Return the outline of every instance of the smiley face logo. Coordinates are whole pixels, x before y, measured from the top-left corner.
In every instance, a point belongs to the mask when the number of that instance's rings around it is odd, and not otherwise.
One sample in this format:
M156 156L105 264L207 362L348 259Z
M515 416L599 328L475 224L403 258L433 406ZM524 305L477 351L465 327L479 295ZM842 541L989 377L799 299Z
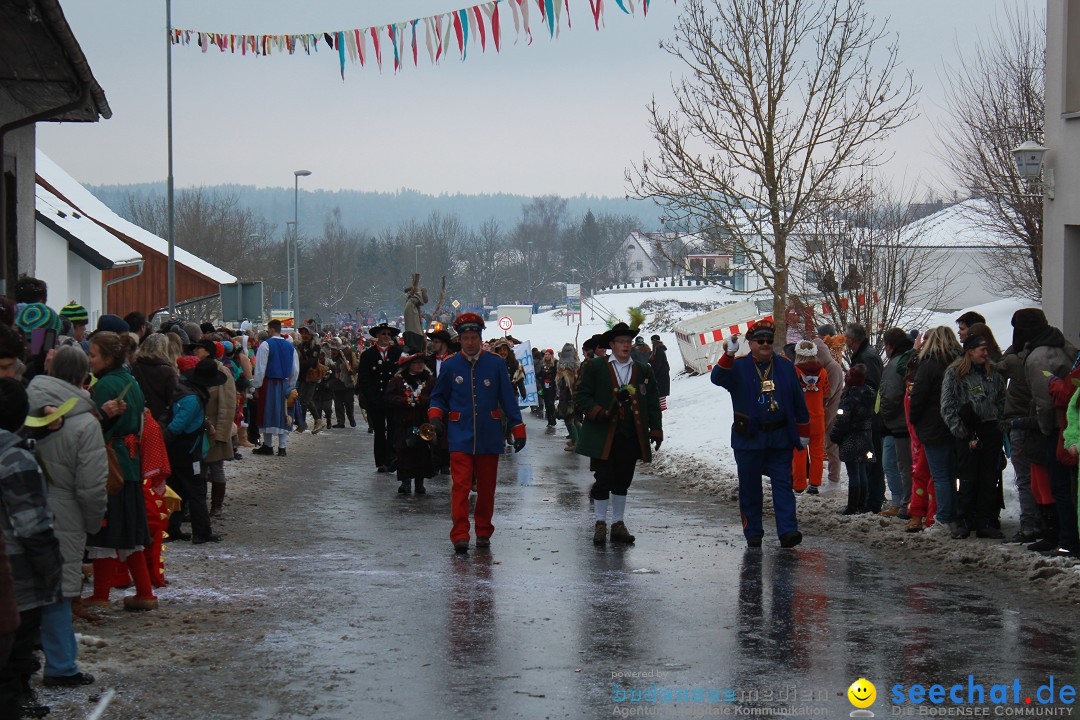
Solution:
M872 683L864 678L858 678L848 689L847 696L852 705L863 710L873 704L876 698L876 688Z

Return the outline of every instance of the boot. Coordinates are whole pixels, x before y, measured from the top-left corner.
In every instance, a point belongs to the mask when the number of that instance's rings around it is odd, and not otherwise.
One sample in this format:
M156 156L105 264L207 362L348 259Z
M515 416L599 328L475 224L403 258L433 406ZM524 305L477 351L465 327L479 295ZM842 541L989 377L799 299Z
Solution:
M415 479L415 494L420 495L426 494L426 489L424 485L424 478L420 477Z
M412 479L406 476L402 476L404 477L399 477L400 484L398 488L398 493L405 494L410 494L412 491Z
M846 507L837 513L846 516L854 515L860 513L860 494L857 487L853 487L852 483L849 480L848 487L848 495Z
M82 599L83 606L89 608L108 608L114 570L113 561L110 557L92 560L93 568L93 584L94 590L92 595Z
M596 521L594 530L593 543L597 545L604 545L607 541L607 525L605 521Z
M923 516L912 514L907 524L904 529L906 533L915 533L923 530Z
M635 540L635 536L630 534L623 521L619 521L612 524L610 536L611 542L616 543L633 544Z
M144 551L137 551L127 555L126 564L136 585L136 595L124 597L124 609L131 611L141 611L157 609L157 598L153 594L150 576Z
M1056 504L1038 504L1038 508L1042 521L1043 529L1042 538L1034 543L1027 545L1027 549L1038 552L1057 549L1059 542L1059 525Z
M211 483L211 505L209 513L211 517L221 517L223 502L225 497L226 487L225 483Z

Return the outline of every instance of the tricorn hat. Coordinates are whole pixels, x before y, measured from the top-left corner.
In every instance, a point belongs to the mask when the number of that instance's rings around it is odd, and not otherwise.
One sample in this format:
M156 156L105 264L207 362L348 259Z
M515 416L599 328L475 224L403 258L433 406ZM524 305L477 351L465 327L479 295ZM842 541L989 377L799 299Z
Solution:
M427 337L432 340L438 340L448 344L452 343L452 338L449 332L445 330L439 330L428 333Z
M389 331L392 337L396 337L400 333L399 329L384 322L383 322L369 328L369 334L373 337L377 337L378 332L383 331Z

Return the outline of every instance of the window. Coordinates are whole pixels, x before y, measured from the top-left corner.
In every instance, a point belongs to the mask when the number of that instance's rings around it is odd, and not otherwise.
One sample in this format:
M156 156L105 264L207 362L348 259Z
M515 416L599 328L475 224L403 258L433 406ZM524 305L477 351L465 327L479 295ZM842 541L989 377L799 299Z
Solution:
M1065 114L1074 116L1080 112L1080 3L1073 0L1065 4L1065 25L1062 49L1063 93L1063 105L1062 110Z
M808 269L805 273L805 278L808 285L816 287L819 286L821 277L819 272L812 269Z
M638 272L643 270L643 262L638 260L635 264L635 268Z

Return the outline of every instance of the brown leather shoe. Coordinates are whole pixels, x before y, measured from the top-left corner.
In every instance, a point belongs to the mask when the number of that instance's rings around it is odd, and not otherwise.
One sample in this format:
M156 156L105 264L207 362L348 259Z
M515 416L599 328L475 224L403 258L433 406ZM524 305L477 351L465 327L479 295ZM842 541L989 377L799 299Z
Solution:
M630 534L623 521L620 521L613 524L611 528L611 542L618 543L632 544L635 540L635 536Z
M158 605L158 601L155 597L145 598L134 596L126 596L123 602L125 611L147 611L157 609Z
M909 520L905 527L905 532L912 533L923 531L923 517L918 515L911 515Z
M607 541L607 525L605 521L596 521L595 526L593 540L594 544L599 545L604 545Z
M896 517L900 511L899 507L894 506L887 509L879 512L878 515L884 517Z

